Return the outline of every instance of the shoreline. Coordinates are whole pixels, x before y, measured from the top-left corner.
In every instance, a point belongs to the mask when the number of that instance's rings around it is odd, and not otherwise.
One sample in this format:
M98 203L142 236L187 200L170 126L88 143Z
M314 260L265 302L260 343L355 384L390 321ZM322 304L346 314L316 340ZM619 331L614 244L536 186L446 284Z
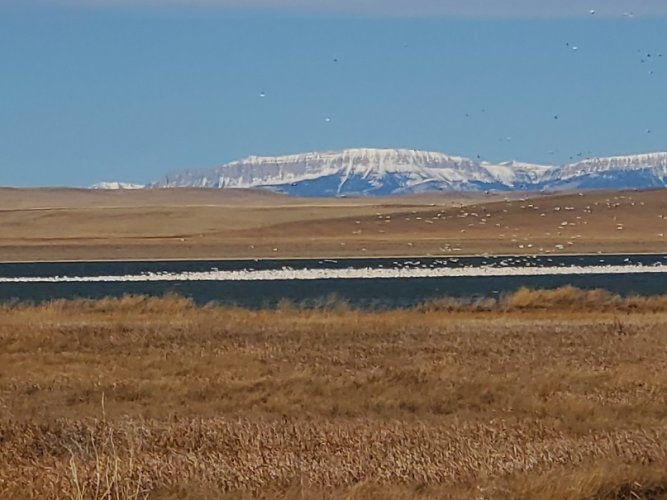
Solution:
M475 254L459 254L448 256L421 255L401 256L392 255L382 256L363 256L365 255L338 257L333 256L311 257L280 257L236 258L221 257L181 258L164 258L148 259L142 258L120 259L99 259L91 260L85 259L41 260L16 260L0 261L0 265L31 264L84 264L129 263L154 263L164 262L168 263L187 262L247 262L270 261L348 261L363 260L368 261L394 259L408 260L413 259L439 259L444 260L482 258L496 259L507 258L525 258L529 259L561 257L594 257L598 256L611 257L644 256L667 256L667 248L664 252L633 252L627 253L619 252L587 253L589 252L575 253L523 254L495 254L491 255Z

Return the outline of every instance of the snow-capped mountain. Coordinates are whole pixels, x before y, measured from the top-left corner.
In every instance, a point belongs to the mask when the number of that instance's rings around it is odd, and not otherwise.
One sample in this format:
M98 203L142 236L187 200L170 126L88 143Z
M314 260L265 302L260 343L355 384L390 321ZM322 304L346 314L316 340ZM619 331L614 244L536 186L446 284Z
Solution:
M667 187L667 153L651 153L645 154L588 159L578 162L547 171L537 182L548 189L599 189Z
M101 190L126 190L141 189L145 187L145 185L119 182L99 182L90 187L90 189Z
M468 191L525 189L535 184L550 168L545 166L514 162L495 165L477 162L467 158L446 155L441 153L402 149L350 149L342 151L310 153L277 157L261 157L253 156L208 170L180 172L168 175L151 186L158 187L266 188L288 194L311 196L370 195L400 194L433 191Z
M253 156L208 170L187 171L170 174L148 187L264 188L287 194L306 196L378 195L403 194L436 191L487 191L650 188L667 186L667 153L655 153L591 159L560 166L549 166L513 161L495 164L441 153L404 149L349 149L341 151L319 152L273 157Z
M497 164L485 163L480 164L490 172L493 176L504 184L515 189L531 189L535 187L546 174L554 169L554 167L515 161L510 161Z

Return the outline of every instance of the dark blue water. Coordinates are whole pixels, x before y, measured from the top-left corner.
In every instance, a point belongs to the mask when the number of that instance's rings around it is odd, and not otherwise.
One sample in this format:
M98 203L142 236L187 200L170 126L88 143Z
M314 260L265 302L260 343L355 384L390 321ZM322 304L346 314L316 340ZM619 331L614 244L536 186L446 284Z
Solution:
M283 299L315 305L324 298L334 296L357 307L409 307L431 299L447 296L494 296L524 287L549 288L571 285L586 289L602 288L624 295L630 294L651 295L667 293L667 275L660 273L635 274L565 275L551 276L453 277L439 278L287 280L279 281L203 281L32 283L0 283L0 301L15 300L37 302L61 298L99 298L129 294L144 294L157 296L173 292L189 297L201 304L215 302L252 307L273 306ZM32 263L0 264L0 277L117 276L164 272L204 272L212 270L276 270L288 266L293 269L323 268L420 267L521 266L526 267L581 266L641 264L648 266L658 263L667 264L667 255L625 255L597 256L494 257L393 259L280 260L210 261Z
M493 257L429 258L381 258L359 259L320 259L316 260L300 259L229 260L219 261L198 260L170 261L133 261L30 263L8 263L0 264L0 276L5 277L125 275L153 272L205 272L214 269L229 271L252 270L279 270L286 266L295 269L305 269L328 268L334 269L375 267L379 268L444 266L453 268L508 265L521 267L615 265L634 264L651 265L658 263L667 263L667 254L642 254L640 255L589 255Z

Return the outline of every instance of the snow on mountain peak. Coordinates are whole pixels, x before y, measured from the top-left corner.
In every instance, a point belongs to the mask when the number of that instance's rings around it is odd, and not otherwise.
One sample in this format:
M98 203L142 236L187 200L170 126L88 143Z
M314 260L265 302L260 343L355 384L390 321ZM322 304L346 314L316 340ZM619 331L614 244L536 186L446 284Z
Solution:
M311 189L321 195L402 193L431 190L452 190L509 189L518 180L525 183L536 177L536 166L528 165L505 167L479 163L467 158L435 152L406 149L382 149L358 148L339 151L315 152L275 157L252 156L210 170L195 172L185 172L168 175L155 185L161 187L200 186L224 188L271 187L281 191L304 193L298 188L300 183L319 184Z
M278 172L282 168L291 168L295 165L305 165L312 170L337 171L343 168L349 173L355 172L367 175L372 172L379 174L403 172L414 172L422 168L437 168L446 165L453 167L457 166L470 167L475 163L466 158L446 155L441 153L404 149L383 149L357 148L338 151L314 152L274 157L251 156L247 158L227 164L215 170L223 173L237 166L252 167L275 168Z
M99 190L126 190L141 189L145 187L144 185L140 184L127 183L119 182L99 182L90 187L90 189Z
M592 158L573 163L563 166L560 170L561 177L565 177L576 173L585 172L600 172L612 170L634 170L650 168L663 168L667 167L667 153L658 152L634 155L617 156L602 158Z
M435 152L410 149L388 149L357 148L338 151L313 152L272 157L252 156L207 170L177 172L166 176L150 187L264 188L289 194L308 196L369 195L399 194L432 191L529 190L544 189L650 187L667 185L667 153L659 153L591 159L563 166L549 166L513 161L499 163L479 162L468 158Z
M596 158L587 159L574 163L568 164L548 173L542 180L545 183L552 183L569 187L573 181L581 187L587 188L610 187L658 187L667 185L667 153L663 152Z

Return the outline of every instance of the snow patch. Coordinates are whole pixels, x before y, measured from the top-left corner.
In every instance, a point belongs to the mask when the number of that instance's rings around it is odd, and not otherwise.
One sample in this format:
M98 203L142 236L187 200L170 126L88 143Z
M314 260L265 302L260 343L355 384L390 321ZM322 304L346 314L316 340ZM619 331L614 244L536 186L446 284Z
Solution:
M130 190L143 189L146 185L129 183L117 182L99 182L90 187L90 189L101 190Z

